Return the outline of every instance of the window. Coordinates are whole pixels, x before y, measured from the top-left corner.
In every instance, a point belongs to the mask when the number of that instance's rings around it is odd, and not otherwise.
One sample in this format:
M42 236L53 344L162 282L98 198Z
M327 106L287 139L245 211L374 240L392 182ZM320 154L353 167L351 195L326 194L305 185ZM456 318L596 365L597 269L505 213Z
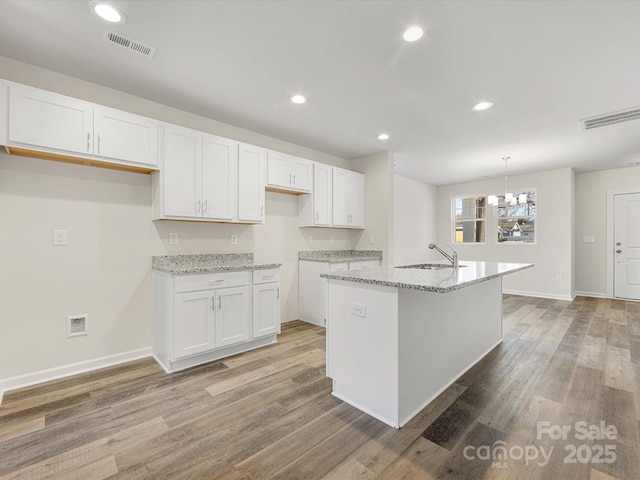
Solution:
M510 243L531 244L535 243L536 191L526 191L513 194L513 201L507 203L503 196L498 197L498 205L496 208L497 230L497 235L498 243Z
M454 227L453 237L455 243L485 243L486 203L486 196L463 196L453 198L454 219L453 223Z

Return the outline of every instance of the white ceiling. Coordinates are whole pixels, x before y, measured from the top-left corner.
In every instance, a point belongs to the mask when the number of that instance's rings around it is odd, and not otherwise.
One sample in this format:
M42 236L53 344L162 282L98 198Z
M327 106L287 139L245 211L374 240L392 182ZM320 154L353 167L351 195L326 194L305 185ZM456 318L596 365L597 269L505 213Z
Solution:
M640 2L626 1L266 1L112 1L129 17L126 25L109 27L90 12L87 1L5 1L0 2L0 55L6 56L325 152L352 159L384 150L395 152L396 172L438 185L503 175L503 156L509 156L510 174L573 166L577 172L622 167L640 160L640 120L583 132L579 127L579 119L640 106ZM105 28L158 49L154 59L145 58L103 41ZM417 22L430 30L424 39L411 45L400 40L403 28ZM494 109L473 113L471 105L486 98L496 103ZM288 98L299 91L310 98L306 105L293 105ZM383 130L392 137L385 142L375 138Z

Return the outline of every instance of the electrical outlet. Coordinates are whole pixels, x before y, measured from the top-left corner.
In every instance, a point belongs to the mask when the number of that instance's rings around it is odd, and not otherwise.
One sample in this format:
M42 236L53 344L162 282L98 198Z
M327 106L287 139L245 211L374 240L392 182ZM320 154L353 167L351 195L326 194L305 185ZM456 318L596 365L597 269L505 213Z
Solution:
M88 314L82 314L80 315L69 315L66 317L67 321L67 338L82 336L88 336Z
M230 241L232 245L237 245L238 243L238 235L234 234L233 233L230 237Z
M179 234L176 232L172 232L174 233L169 233L169 244L173 245L177 245L179 242Z
M352 302L351 307L351 314L355 316L366 318L366 305L354 302Z
M562 275L556 275L555 279L556 283L562 283Z
M66 230L62 230L54 229L53 232L53 238L52 242L54 246L66 246L67 244L67 232Z
M374 235L370 235L369 238L369 244L375 244L375 237Z
M308 244L312 244L313 239L312 236L313 235L308 235L307 240Z
M334 236L330 236L330 242L333 243L335 242L335 238Z

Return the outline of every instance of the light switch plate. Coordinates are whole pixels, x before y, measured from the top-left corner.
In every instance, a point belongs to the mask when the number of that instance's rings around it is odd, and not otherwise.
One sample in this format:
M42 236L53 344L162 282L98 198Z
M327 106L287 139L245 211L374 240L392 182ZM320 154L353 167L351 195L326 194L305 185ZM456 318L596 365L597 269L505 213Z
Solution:
M595 237L593 236L583 236L582 239L583 243L594 243L595 241Z
M230 237L230 241L232 245L237 245L238 243L238 235L234 234L233 233Z

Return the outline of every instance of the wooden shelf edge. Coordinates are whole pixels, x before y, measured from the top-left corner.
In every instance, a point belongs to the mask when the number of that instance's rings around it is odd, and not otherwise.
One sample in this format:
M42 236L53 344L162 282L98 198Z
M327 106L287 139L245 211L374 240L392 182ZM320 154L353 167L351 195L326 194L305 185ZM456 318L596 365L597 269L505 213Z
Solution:
M155 174L158 170L153 168L113 163L106 161L92 159L88 159L53 153L36 151L12 146L5 146L6 152L11 155L42 159L95 167L145 174Z

